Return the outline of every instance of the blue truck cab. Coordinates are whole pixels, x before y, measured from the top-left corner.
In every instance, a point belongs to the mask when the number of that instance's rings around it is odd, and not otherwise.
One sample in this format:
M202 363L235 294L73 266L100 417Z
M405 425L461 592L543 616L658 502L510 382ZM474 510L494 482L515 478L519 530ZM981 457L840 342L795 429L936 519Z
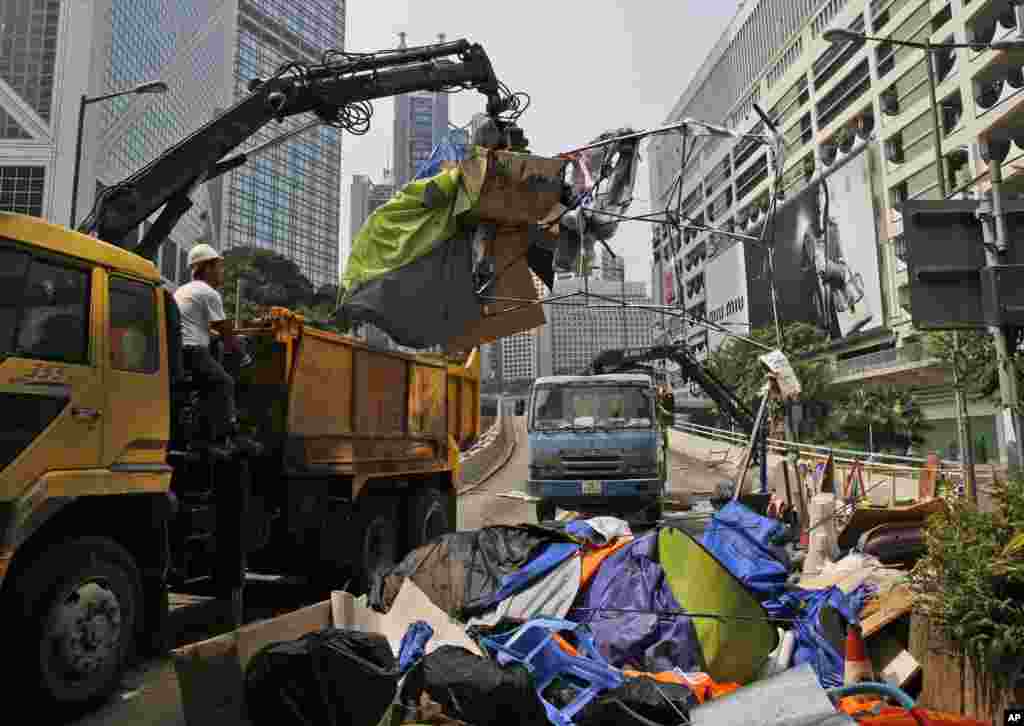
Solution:
M666 439L656 412L655 388L649 375L631 373L598 375L541 377L536 380L531 392L527 423L529 455L527 494L537 498L537 520L545 522L554 518L556 508L594 513L631 514L646 511L649 517L659 518L667 479Z

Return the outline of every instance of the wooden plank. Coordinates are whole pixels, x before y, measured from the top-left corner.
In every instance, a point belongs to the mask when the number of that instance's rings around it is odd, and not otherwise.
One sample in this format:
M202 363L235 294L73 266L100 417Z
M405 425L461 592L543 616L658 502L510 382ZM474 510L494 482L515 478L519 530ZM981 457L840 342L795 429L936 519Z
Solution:
M893 588L877 598L877 608L870 614L862 619L862 630L864 639L870 637L893 621L910 613L914 599L913 594L909 587L901 585Z
M924 616L914 612L911 617L910 640L910 652L921 665L923 671L922 690L917 702L920 707L936 711L957 714L963 713L963 699L964 673L962 659L956 657L950 644L931 625L930 621Z

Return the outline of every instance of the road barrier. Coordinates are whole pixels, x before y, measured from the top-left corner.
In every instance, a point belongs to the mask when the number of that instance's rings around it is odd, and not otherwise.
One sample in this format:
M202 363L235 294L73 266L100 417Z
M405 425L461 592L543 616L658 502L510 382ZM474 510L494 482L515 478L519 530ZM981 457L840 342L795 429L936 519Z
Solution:
M489 478L508 461L514 448L516 439L512 417L504 410L504 406L499 405L495 423L484 433L473 447L460 455L461 470L457 489L461 493L476 487Z
M891 498L907 498L909 491L916 497L917 483L928 464L926 458L890 454L876 453L801 443L772 438L768 438L768 454L783 457L792 452L796 453L799 461L810 463L814 466L832 456L835 470L836 484L841 489L854 465L859 463L864 474L866 487L881 494L886 488L877 485L884 481L890 485ZM703 457L709 466L727 468L729 474L734 475L743 451L750 441L741 433L690 423L673 425L674 431L725 444L718 449L709 449ZM996 479L1005 477L1005 468L997 465L976 465L975 469L980 493L987 493ZM963 479L962 462L942 460L939 465L939 476L960 483Z

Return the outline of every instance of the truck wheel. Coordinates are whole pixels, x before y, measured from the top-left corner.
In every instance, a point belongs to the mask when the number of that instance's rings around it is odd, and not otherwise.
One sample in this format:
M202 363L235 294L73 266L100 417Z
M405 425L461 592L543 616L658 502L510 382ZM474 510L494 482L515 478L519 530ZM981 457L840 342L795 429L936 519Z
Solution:
M555 520L556 516L556 506L551 500L542 500L536 503L536 516L538 524L541 523Z
M65 717L80 714L105 701L118 686L129 661L133 657L142 609L142 585L140 575L132 556L113 540L96 537L84 537L51 547L19 571L14 582L7 583L12 596L13 614L19 624L13 628L15 652L10 655L26 693L31 693L51 710Z
M411 550L423 545L442 535L452 532L454 528L449 520L448 510L452 493L432 486L420 488L409 500L408 514L409 540L408 545Z
M400 542L402 535L400 512L400 501L398 497L370 493L363 496L360 502L355 534L358 544L357 552L356 573L353 583L354 594L361 594L367 592L375 575L394 565L398 560L401 550Z

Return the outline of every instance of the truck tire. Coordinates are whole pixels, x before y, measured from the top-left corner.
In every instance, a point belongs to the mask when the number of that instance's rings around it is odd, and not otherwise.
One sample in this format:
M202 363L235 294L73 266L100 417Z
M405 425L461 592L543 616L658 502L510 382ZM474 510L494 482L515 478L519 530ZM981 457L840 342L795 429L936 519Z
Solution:
M356 548L355 575L353 579L352 592L357 595L367 592L376 574L395 564L401 555L403 534L400 506L400 499L396 496L372 493L367 493L359 500L355 534Z
M555 504L549 500L542 500L537 502L536 507L536 516L538 524L549 521L555 520L557 508Z
M421 546L444 534L454 531L453 523L449 521L449 509L452 493L433 486L426 486L418 490L409 498L407 519L409 536L408 547L411 550Z
M19 569L13 582L5 583L12 599L7 604L17 623L12 629L14 653L7 653L21 693L32 695L26 701L44 706L45 710L63 718L81 714L104 702L119 685L124 672L134 653L141 619L143 590L139 571L132 556L113 540L99 537L84 537L48 547L35 559Z

